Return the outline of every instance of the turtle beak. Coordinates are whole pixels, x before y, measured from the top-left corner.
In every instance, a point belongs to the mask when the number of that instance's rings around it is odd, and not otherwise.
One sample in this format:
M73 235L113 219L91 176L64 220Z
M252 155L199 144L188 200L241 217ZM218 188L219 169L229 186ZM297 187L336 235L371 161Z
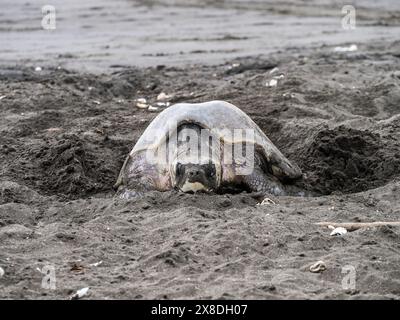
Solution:
M208 190L202 183L198 182L190 182L186 181L184 185L180 188L181 191L186 193L187 192L191 192L195 193L201 191L208 191Z

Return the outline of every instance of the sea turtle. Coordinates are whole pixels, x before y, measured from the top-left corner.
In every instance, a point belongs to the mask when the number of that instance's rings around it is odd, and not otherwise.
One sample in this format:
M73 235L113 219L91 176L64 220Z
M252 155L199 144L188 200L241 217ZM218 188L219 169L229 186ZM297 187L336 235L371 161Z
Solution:
M222 101L212 101L201 103L181 103L173 105L158 114L141 136L132 150L127 157L124 163L115 186L120 196L124 198L135 197L149 190L165 191L175 189L185 192L209 191L222 192L229 190L244 190L266 194L281 195L287 194L286 182L301 177L302 173L298 166L290 162L267 137L248 115L232 104Z

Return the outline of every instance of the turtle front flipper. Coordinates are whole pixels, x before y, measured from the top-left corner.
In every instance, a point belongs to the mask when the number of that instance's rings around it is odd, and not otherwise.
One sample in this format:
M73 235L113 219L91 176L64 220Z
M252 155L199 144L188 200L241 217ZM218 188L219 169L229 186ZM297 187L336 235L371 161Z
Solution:
M136 167L133 167L134 170L132 170L132 159L129 154L125 160L117 180L113 187L116 192L115 196L122 199L133 200L137 200L141 199L144 195L144 190L140 190L140 183L140 177L139 172ZM133 171L135 176L133 178L131 172ZM133 185L132 181L137 182Z
M243 182L250 191L255 192L266 194L271 194L277 196L282 196L287 194L283 185L277 178L272 175L266 173L260 168L255 168L251 174L243 176Z
M146 151L138 152L132 155L128 155L123 165L116 183L113 188L117 191L115 196L125 199L140 199L149 191L155 190L162 191L171 190L170 175L166 170L162 170L164 167L154 162L149 162L146 156Z

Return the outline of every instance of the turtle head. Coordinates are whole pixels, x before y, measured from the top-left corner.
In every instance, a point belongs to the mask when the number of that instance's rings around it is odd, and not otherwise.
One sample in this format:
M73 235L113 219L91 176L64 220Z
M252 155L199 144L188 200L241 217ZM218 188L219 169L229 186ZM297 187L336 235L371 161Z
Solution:
M201 164L185 163L177 162L175 165L175 186L180 190L184 192L211 191L218 188L220 179L219 177L220 173L217 166L212 162L205 164Z

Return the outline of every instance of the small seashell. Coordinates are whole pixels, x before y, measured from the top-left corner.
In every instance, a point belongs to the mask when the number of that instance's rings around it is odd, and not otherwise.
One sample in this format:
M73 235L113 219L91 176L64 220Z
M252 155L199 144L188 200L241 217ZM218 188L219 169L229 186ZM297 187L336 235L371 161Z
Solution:
M170 102L157 102L156 105L160 107L169 107L170 106Z
M257 204L258 205L263 205L272 204L276 204L274 201L269 198L264 198L266 199L263 199L261 203Z
M268 82L267 82L266 86L271 87L273 87L277 86L278 82L276 79L272 79Z
M357 45L353 44L347 47L341 47L339 46L334 48L334 51L337 52L350 52L357 51L358 49Z
M171 97L171 96L163 92L161 92L157 97L157 101L165 101L170 99Z
M346 229L343 227L337 227L339 228L334 228L330 234L330 236L341 236L347 233L347 229Z
M0 95L0 100L4 99L6 96L7 95L2 95L1 97Z
M136 102L136 107L140 109L146 109L150 106L148 104L139 102L137 104Z
M3 277L5 273L4 269L0 267L0 278L2 278Z
M310 272L314 273L318 273L322 272L326 270L326 266L324 262L323 261L319 261L315 263L309 267Z
M149 111L154 112L158 111L160 109L158 107L154 107L150 105L148 108Z
M36 66L38 67L35 67L35 71L38 72L42 71L42 68L40 66Z
M86 288L83 288L79 290L73 295L69 298L72 300L80 299L81 298L88 294L89 287L84 287Z

